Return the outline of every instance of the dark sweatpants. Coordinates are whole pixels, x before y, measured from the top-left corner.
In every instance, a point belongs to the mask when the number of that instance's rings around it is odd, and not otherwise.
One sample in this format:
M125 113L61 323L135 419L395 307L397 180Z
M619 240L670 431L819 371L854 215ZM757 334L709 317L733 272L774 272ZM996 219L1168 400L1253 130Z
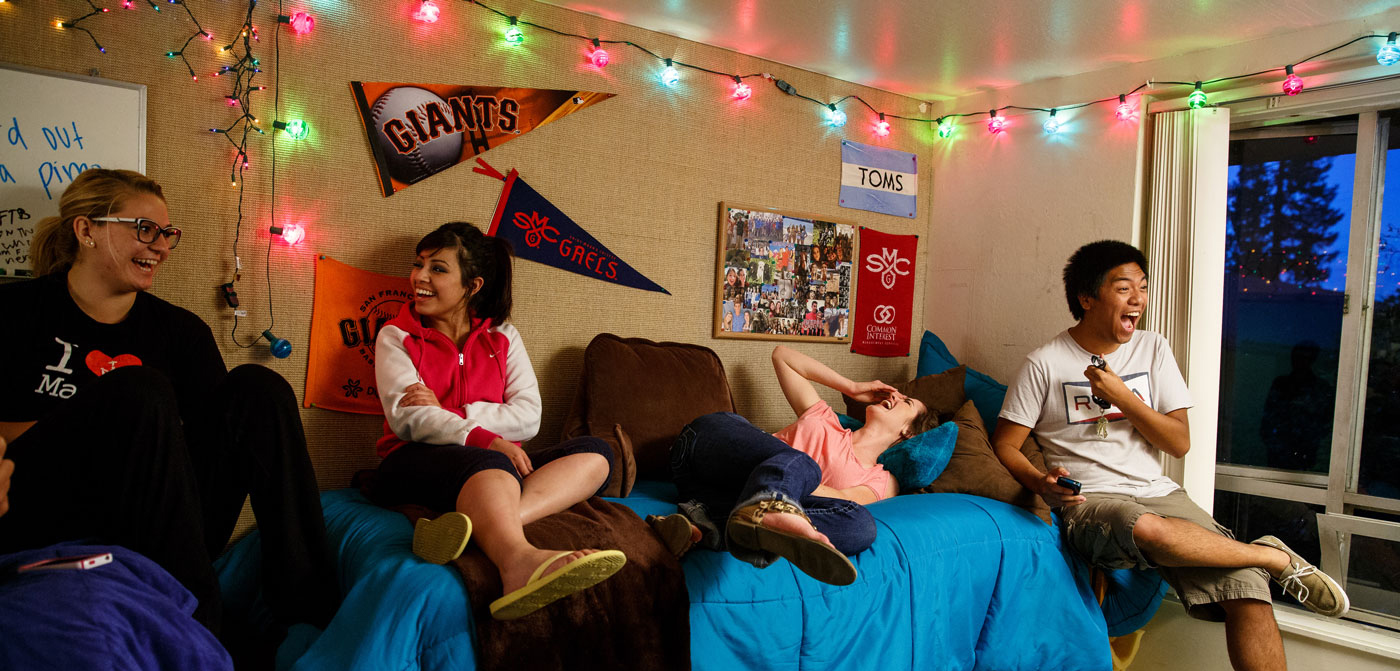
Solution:
M214 392L214 407L185 412L188 424L183 426L172 386L162 374L148 367L124 367L104 375L40 420L11 445L6 456L17 464L10 493L11 511L0 519L0 551L7 552L81 539L124 546L151 558L178 579L201 603L194 616L217 632L220 620L218 584L210 562L226 545L246 496L250 495L262 538L264 600L281 625L304 621L324 628L339 603L338 583L326 542L319 495L292 389L277 373L257 365L243 365L230 372Z

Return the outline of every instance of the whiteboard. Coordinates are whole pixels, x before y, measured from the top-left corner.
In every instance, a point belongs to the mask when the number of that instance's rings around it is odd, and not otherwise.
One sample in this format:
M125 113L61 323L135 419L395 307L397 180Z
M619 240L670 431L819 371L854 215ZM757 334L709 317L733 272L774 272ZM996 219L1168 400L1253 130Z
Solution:
M29 246L36 224L45 217L58 215L61 192L78 174L90 167L121 168L145 172L146 86L54 72L0 63L0 276L30 275Z

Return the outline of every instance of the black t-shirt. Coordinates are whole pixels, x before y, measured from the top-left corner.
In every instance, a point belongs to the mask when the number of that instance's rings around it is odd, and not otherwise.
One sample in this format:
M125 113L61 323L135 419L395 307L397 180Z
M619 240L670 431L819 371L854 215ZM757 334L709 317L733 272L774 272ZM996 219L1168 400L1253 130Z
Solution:
M171 381L186 425L193 421L191 413L210 410L207 400L228 372L209 328L196 314L144 292L139 293L127 318L116 324L104 324L91 319L76 304L67 290L66 273L54 273L37 279L0 285L0 310L10 317L0 333L0 421L38 421L64 401L82 393L83 388L107 372L128 365L152 366Z

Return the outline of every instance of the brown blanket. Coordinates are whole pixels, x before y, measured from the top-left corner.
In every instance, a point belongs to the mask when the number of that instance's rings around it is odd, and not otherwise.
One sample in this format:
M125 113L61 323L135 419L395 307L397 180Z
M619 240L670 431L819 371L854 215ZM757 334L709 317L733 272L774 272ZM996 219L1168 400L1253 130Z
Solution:
M462 571L477 630L478 664L483 671L530 669L649 669L664 670L690 669L689 600L680 563L636 514L624 506L595 497L525 527L525 535L536 547L566 549L596 548L621 550L628 556L625 568L594 588L560 600L522 619L504 622L491 618L488 605L503 594L498 571L474 543L454 564Z

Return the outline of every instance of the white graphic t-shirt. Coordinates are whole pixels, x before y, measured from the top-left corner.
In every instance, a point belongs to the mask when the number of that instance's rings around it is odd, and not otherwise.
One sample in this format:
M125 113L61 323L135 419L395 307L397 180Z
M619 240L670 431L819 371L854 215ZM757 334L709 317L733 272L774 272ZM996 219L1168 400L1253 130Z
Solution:
M1043 446L1048 468L1063 467L1084 486L1082 492L1126 494L1141 497L1163 496L1178 488L1175 483L1162 474L1158 452L1131 424L1116 405L1102 411L1091 399L1091 386L1083 374L1093 353L1085 351L1067 331L1031 353L1010 387L999 417L1031 428ZM1153 332L1135 331L1130 341L1105 357L1108 365L1145 404L1163 414L1192 406L1190 395L1165 338ZM1095 429L1101 414L1109 421L1107 439L1100 439Z

